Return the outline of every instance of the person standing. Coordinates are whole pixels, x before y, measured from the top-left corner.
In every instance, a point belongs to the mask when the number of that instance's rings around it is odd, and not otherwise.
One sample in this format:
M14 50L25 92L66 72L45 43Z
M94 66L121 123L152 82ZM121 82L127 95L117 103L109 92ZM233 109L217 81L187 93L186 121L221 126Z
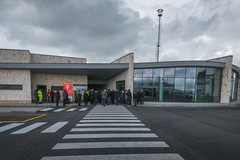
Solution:
M43 95L42 91L41 90L40 88L37 93L38 93L38 97L40 105L42 103Z
M68 98L66 90L65 89L62 93L63 99L63 106L64 108L67 102L67 98Z
M50 103L51 94L50 89L48 89L47 94L47 102Z
M58 103L60 99L60 93L57 89L55 96L56 102L56 107L58 107Z
M76 101L78 104L78 106L81 106L82 96L81 92L79 91L77 91L76 96Z
M55 95L53 90L52 89L50 95L51 93L51 103L54 103L54 95Z
M107 95L106 90L103 90L101 94L102 100L102 105L105 106Z
M38 93L38 89L35 89L34 94L35 99L35 103L38 104L39 102Z
M130 89L129 89L126 94L127 101L127 105L131 105L132 97L132 95Z

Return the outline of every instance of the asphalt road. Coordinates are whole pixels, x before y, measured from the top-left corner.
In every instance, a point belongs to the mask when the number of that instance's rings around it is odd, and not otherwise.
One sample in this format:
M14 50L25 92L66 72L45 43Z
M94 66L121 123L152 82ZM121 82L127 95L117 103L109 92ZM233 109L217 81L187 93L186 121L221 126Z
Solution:
M126 107L113 105L104 107L102 106L80 106L82 107L73 106L64 110L50 109L43 110L34 115L24 114L26 115L17 114L13 115L1 114L9 123L0 123L0 160L49 160L76 159L91 160L95 159L122 160L128 158L132 160L143 159L153 160L157 159L170 160L240 160L240 108L168 108L146 107Z

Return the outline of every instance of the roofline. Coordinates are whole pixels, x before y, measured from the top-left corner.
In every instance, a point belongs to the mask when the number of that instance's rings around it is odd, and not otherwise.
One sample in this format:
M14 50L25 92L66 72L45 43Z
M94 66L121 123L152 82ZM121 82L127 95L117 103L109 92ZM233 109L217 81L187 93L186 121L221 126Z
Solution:
M46 56L51 56L64 58L68 58L81 59L85 59L86 61L87 58L74 57L68 56L62 56L50 54L44 54L30 53L33 55Z
M206 61L168 61L166 62L157 62L141 63L135 63L134 66L135 69L148 68L162 68L179 67L208 67L223 68L225 67L225 63L223 62Z
M0 69L128 69L128 64L129 63L108 64L110 63L0 63Z

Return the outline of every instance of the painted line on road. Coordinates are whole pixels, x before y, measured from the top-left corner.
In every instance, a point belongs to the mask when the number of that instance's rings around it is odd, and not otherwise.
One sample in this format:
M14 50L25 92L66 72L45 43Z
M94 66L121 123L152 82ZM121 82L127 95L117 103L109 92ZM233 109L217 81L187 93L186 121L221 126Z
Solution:
M0 121L0 122L5 123L12 123L23 122L21 123L27 122L38 118L48 115L46 114L7 114L3 116L21 117L27 117L31 116L33 118L29 118L24 120L4 120ZM2 116L1 114L0 116Z
M117 115L124 115L122 114L127 115L134 115L132 113L128 112L94 112L96 113L91 112L87 114L90 115L112 115L110 114Z
M69 122L58 122L56 123L50 127L41 132L42 133L55 133L56 132L68 123Z
M81 124L77 124L76 127L83 127L90 126L88 127L92 126L96 126L94 127L101 126L146 126L142 123L90 123L84 124L85 123Z
M138 119L135 117L85 117L82 119L90 119L88 120L93 119L91 120L96 119L116 119L114 120L119 119Z
M108 128L74 128L69 131L72 132L95 132L102 131L107 132L111 131L109 132L114 131L152 131L148 128L118 128L110 127Z
M68 109L67 112L75 111L77 108L70 108L72 109Z
M41 110L39 110L43 112L48 111L55 109L56 108L46 108Z
M52 112L60 112L66 109L64 108L59 108L61 109L57 109Z
M80 112L85 111L89 108L82 108L78 111L82 111Z
M129 134L123 133L119 133L117 134L68 134L63 137L63 139L87 139L91 138L89 139L96 138L157 138L159 137L155 134L153 133L127 133Z
M0 133L8 130L19 126L25 124L23 123L14 123L10 124L0 127Z
M161 141L145 141L141 142L138 141L134 142L99 142L77 143L58 143L52 148L53 150L66 149L83 149L104 148L144 148L149 147L153 148L163 147L169 147L165 142Z
M48 122L37 122L39 123L35 123L31 125L16 131L10 134L24 134L41 126L47 123Z
M95 160L99 159L101 160L105 159L110 160L127 160L125 159L134 160L184 160L179 154L175 153L158 153L156 154L123 154L105 155L83 155L65 156L54 156L44 157L40 160Z
M117 115L111 114L106 114L100 115L102 114L90 115L89 114L84 117L112 117L110 116L119 117L135 117L135 116L131 114L132 115L128 114L121 114Z
M78 122L82 123L86 123L99 122L142 122L139 120L81 120Z

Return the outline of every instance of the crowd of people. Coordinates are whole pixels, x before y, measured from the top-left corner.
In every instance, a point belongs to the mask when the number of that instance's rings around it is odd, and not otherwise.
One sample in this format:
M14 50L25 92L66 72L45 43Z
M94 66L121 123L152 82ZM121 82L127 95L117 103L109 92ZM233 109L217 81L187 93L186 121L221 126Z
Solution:
M86 105L91 105L102 104L103 106L112 104L121 105L129 105L127 106L133 105L135 106L139 104L143 104L143 99L144 95L142 90L137 90L133 92L133 96L132 98L132 93L129 88L129 90L122 91L106 89L102 90L95 90L91 89L93 90L88 90L82 91L78 90L73 92L73 102L77 103L79 105L77 106ZM55 101L57 108L61 97L59 90L54 91L52 90L48 90L46 96L47 94L47 101L53 103ZM36 104L42 103L43 94L41 90L42 89L36 89L34 93ZM67 90L63 90L62 95L63 106L67 106L65 105L71 103L68 94Z

